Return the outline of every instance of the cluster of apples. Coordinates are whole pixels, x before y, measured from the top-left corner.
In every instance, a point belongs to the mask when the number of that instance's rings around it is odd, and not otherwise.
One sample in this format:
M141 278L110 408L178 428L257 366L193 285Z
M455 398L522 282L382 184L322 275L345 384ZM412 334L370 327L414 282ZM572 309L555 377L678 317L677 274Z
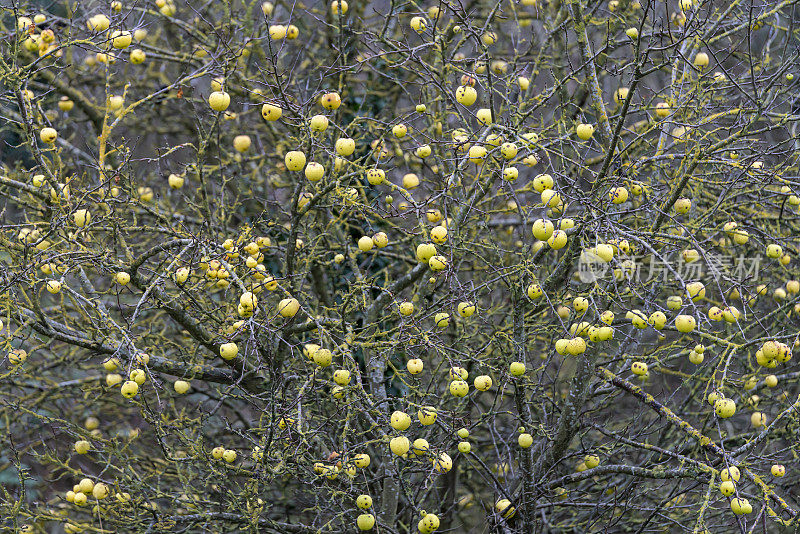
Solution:
M116 372L122 367L120 360L115 357L108 358L103 363L104 370L108 373L105 378L105 383L109 388L113 388L121 384L120 389L120 393L123 397L131 399L137 395L141 386L144 385L148 377L147 366L150 360L149 354L142 352L138 352L133 359L135 363L141 366L132 369L128 375L128 379L125 380L122 375ZM188 387L184 390L184 385L188 386L188 382L180 381L176 381L175 391L179 393L188 391Z

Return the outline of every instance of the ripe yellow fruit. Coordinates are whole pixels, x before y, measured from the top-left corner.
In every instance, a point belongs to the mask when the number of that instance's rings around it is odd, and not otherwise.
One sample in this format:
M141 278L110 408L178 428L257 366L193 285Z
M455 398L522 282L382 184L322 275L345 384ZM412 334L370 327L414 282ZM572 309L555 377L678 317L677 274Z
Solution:
M356 505L363 510L366 510L372 507L372 498L368 495L359 495L356 499Z
M777 244L771 244L767 246L766 253L767 257L774 259L780 258L784 254L781 246Z
M90 416L85 420L84 424L84 428L91 431L97 429L99 426L100 422L96 417Z
M679 296L670 296L667 300L667 306L669 310L675 311L679 310L683 304L683 299Z
M378 232L371 238L375 246L379 248L383 248L387 246L389 242L387 234L383 232Z
M239 349L237 343L233 342L221 344L219 351L222 358L226 360L230 360L236 357L238 354Z
M189 269L185 267L180 267L182 268L177 269L175 273L175 280L178 284L182 284L186 282L190 273Z
M184 183L184 179L182 176L175 174L170 174L168 178L168 182L169 186L173 189L179 189L183 187Z
M363 252L367 252L373 249L374 243L371 237L367 236L362 236L358 241L357 245L359 249Z
M706 288L702 282L693 282L686 285L686 289L689 297L696 302L704 298L706 294Z
M52 294L56 294L60 293L62 287L62 283L58 281L54 280L51 280L46 283L46 288L48 292Z
M146 59L146 54L142 49L137 48L130 52L130 62L136 65L144 63Z
M298 300L294 298L285 298L280 301L277 307L277 309L280 315L285 318L293 317L299 310L300 304Z
M727 418L731 417L735 414L736 410L736 405L734 401L730 399L726 398L721 398L715 401L714 406L715 413L721 418Z
M442 452L438 457L433 459L432 462L435 470L440 473L445 473L449 472L452 468L453 464L451 457L446 453Z
M128 377L139 385L143 385L146 380L147 376L144 370L140 369L133 369Z
M613 321L615 316L613 312L609 310L605 310L600 316L600 320L604 323L608 325L611 325Z
M233 141L233 145L236 151L242 153L246 151L250 148L251 144L251 140L249 136L245 135L240 135L235 137Z
M345 386L349 384L351 380L351 376L349 371L344 369L339 369L334 372L333 377L335 383L341 386Z
M434 271L440 271L444 270L447 266L447 259L443 256L437 255L430 258L428 262L429 267Z
M662 329L665 326L667 319L666 315L660 311L656 311L650 315L648 321L651 326L658 330Z
M327 93L321 96L320 103L323 108L330 110L335 110L340 107L342 102L339 94L334 92L330 92L332 93Z
M491 109L487 108L482 108L477 111L476 116L478 123L484 126L488 126L488 125L492 124L493 120L492 118Z
M51 144L55 142L58 135L57 131L53 128L49 127L44 127L40 132L40 137L41 141L47 144Z
M510 375L516 377L521 376L526 372L526 367L524 363L520 362L512 362L509 367L509 371Z
M411 315L414 311L414 306L412 302L406 301L399 304L399 311L401 315L407 316Z
M416 253L417 259L422 263L427 263L432 257L436 255L437 251L434 245L430 243L423 243L417 246Z
M549 220L543 219L537 219L533 224L532 229L534 237L535 237L541 241L547 241L553 234L555 230L553 223Z
M465 301L465 302L458 303L457 310L460 315L465 318L471 317L476 311L476 307L474 303Z
M431 238L434 243L439 244L444 244L447 240L447 233L448 235L447 229L443 226L440 225L435 227L431 231Z
M79 209L74 212L73 217L74 223L75 221L76 226L81 227L85 227L91 220L91 214L88 210L84 209Z
M338 155L343 157L350 156L355 150L355 141L350 138L338 138L335 144L335 149Z
M740 470L735 466L731 466L721 470L720 475L721 480L726 481L731 480L735 482L738 482L740 478Z
M463 380L455 380L450 383L449 390L452 395L456 397L463 397L467 395L469 391L469 386L467 382Z
M301 171L305 167L306 161L306 157L304 153L300 151L290 151L286 153L284 160L287 169L291 171Z
M480 164L486 159L487 151L485 147L478 145L474 145L469 148L468 157L471 162L475 164Z
M369 169L366 174L368 182L372 185L375 186L382 184L385 180L385 172L380 169Z
M428 426L434 424L437 415L437 411L435 407L431 406L425 406L418 410L417 415L420 422L423 426Z
M229 107L231 98L229 94L223 91L215 91L210 94L209 99L209 104L212 110L219 112L225 111Z
M547 240L547 244L554 250L558 250L565 247L568 239L565 231L559 230L555 230L551 237Z
M724 481L720 484L719 488L721 493L726 496L732 496L735 492L735 486L734 482L730 481Z
M687 333L691 332L695 329L696 325L696 321L694 317L689 315L682 315L684 314L676 316L675 323L676 327L679 331L683 333Z
M459 366L455 366L450 369L448 373L448 377L450 381L457 380L467 380L468 376L468 371L464 368Z
M666 118L671 113L671 108L669 104L665 102L659 102L656 106L655 111L657 118Z
M262 117L267 121L277 121L282 115L282 108L276 105L268 103L262 104L261 113Z
M691 208L692 204L691 200L687 198L679 198L673 205L674 210L679 214L685 214L689 212Z
M516 511L515 507L511 506L511 501L507 499L501 499L496 502L495 507L496 511L500 514L506 519L510 518L514 516Z
M410 27L418 33L423 33L427 27L427 24L424 18L419 16L414 16L410 21Z
M579 124L576 128L576 133L579 138L585 141L591 139L593 135L595 129L593 125L589 124Z
M175 381L173 386L175 391L179 394L184 394L189 391L191 386L189 382L183 380Z
M440 524L440 520L436 515L432 514L425 514L423 518L418 522L418 529L421 534L430 534L439 528Z
M774 375L768 375L765 379L765 383L768 387L772 388L777 386L778 382L778 378Z
M624 187L614 187L609 192L609 198L613 204L620 204L625 202L628 198L628 190Z
M491 377L487 375L481 375L474 378L473 384L476 389L480 391L488 391L492 387L493 383Z
M576 297L573 301L573 306L576 312L582 314L588 310L589 304L589 300L583 297Z
M360 530L365 531L370 530L374 527L375 523L375 517L371 514L360 514L357 519L357 525Z
M533 283L528 286L527 291L527 295L529 299L535 300L542 297L543 293L541 286L537 283Z
M77 454L86 454L90 451L91 445L89 441L83 440L78 440L74 445L74 449Z
M312 182L316 182L322 179L325 171L324 166L316 162L309 162L305 168L305 175L308 180Z
M786 472L786 470L784 466L779 464L776 464L771 466L771 472L772 476L777 477L779 478L784 476Z
M554 185L554 181L551 175L547 174L540 174L535 176L533 182L534 188L537 192L542 193L546 190L551 190Z
M108 387L112 387L118 384L123 381L123 377L121 375L117 374L107 374L106 377L106 383Z
M431 147L429 145L425 144L418 147L415 151L415 155L420 158L423 159L431 155L432 151Z
M313 352L312 359L315 363L321 367L326 367L331 365L333 353L329 349L321 348Z
M130 281L130 274L126 272L122 271L118 272L117 272L115 276L115 280L118 284L123 286L127 285Z
M444 312L440 312L434 315L434 322L437 327L443 329L449 327L449 321L450 317L448 313Z
M419 438L414 441L411 449L415 456L422 456L428 453L430 449L428 441L422 438Z
M617 104L622 104L628 97L629 89L623 87L618 89L614 94L614 99Z
M419 177L415 174L411 173L407 173L409 174L404 175L402 182L404 188L409 190L418 187L420 183Z
M517 147L514 143L510 142L506 142L501 145L500 150L501 154L504 159L509 160L513 159L517 155L518 151Z
M579 355L584 353L587 347L585 340L581 337L574 337L568 341L566 349L569 354L575 356Z
M640 376L645 376L648 372L648 367L646 363L637 361L632 363L631 368L631 372L635 375Z
M110 26L111 21L106 15L102 14L98 14L89 18L87 22L87 27L92 31L99 32L107 30Z
M74 107L74 102L66 96L64 96L59 99L58 106L61 111L67 112L71 111Z
M547 207L554 208L561 204L561 200L560 195L556 192L550 189L546 189L542 191L540 196L542 204Z
M83 506L87 503L87 498L86 494L82 493L75 493L73 499L73 503L78 506Z
M234 463L237 457L237 453L233 450L228 449L223 452L223 453L222 457L224 461L228 463Z
M766 415L762 412L754 412L751 416L751 426L757 429L762 427L766 425L767 421Z
M477 99L477 91L472 87L468 85L462 85L457 88L455 92L455 97L457 102L465 106L470 106L474 104Z
M114 48L121 49L127 48L132 42L133 37L131 32L123 30L118 30L111 33L112 43Z
M532 446L533 442L533 438L531 434L527 433L521 433L518 438L518 443L520 447L526 449Z
M410 448L410 444L408 438L404 436L396 436L390 440L390 448L391 452L398 456L402 456L408 452Z
M513 166L509 166L503 169L503 179L509 182L513 182L519 177L519 172L517 168Z
M121 393L124 397L128 398L132 398L138 393L139 385L135 381L129 380L124 383L121 388Z
M109 493L109 489L107 485L101 482L95 484L92 490L92 494L95 498L95 499L99 500L103 499L107 497Z
M731 500L731 509L735 515L743 515L748 514L752 512L752 506L747 499L741 498L735 498Z
M709 57L707 53L703 52L700 52L696 54L693 62L694 66L701 70L702 70L709 65Z
M423 369L424 365L422 360L417 358L418 359L412 359L407 362L406 366L408 371L413 375L421 373Z
M282 25L270 25L268 32L271 40L276 41L281 40L285 38L287 34L287 30L286 26Z
M497 38L497 34L492 31L487 31L481 36L481 40L484 45L490 46L496 42Z
M394 411L390 418L390 424L394 429L402 431L407 429L411 423L411 418L405 412L399 411Z

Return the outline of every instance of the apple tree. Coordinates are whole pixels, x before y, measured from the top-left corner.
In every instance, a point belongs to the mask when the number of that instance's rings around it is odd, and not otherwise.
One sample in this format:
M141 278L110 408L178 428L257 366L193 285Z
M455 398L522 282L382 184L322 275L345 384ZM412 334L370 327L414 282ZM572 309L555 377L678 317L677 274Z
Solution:
M0 526L10 532L528 533L541 532L790 532L799 523L800 371L792 352L800 347L800 84L800 11L797 0L682 0L356 1L8 0L0 5L0 319Z

